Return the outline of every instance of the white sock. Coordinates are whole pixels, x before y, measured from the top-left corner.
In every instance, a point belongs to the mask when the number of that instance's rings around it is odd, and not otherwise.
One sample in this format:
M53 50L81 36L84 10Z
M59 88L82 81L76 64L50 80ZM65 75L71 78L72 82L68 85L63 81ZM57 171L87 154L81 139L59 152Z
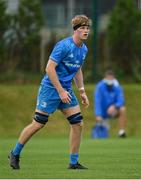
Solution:
M121 135L125 133L125 130L124 129L120 129L119 131L119 135Z

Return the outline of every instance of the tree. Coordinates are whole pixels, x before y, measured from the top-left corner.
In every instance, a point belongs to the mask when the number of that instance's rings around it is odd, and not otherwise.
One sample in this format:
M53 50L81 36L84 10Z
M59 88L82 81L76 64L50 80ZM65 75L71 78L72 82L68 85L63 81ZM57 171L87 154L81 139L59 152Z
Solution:
M3 36L6 30L7 26L7 17L5 13L6 9L6 1L2 0L0 0L0 61L1 67L0 65L0 70L3 69L3 57L4 53L3 40Z
M117 72L117 73L121 73L124 75L134 76L135 77L137 81L141 81L141 73L140 75L141 69L141 55L140 51L141 47L141 13L137 7L136 1L132 0L127 0L129 1L122 0L118 0L116 5L111 14L111 18L110 23L108 27L107 36L108 43L110 55L110 61L111 63L114 67Z
M27 70L36 71L40 70L39 69L40 61L40 41L41 39L40 34L40 30L43 25L43 16L41 6L41 1L39 0L21 0L20 3L18 17L19 24L20 30L20 35L22 39L23 45L23 58L22 67Z
M4 46L7 52L5 56L6 61L10 64L10 70L11 72L16 70L21 71L35 72L39 71L40 59L40 42L41 38L40 34L40 30L43 24L43 16L41 6L41 1L39 0L29 0L31 1L25 0L20 0L19 3L18 11L14 14L9 14L9 24L7 29L4 35Z
M2 38L3 34L3 33L5 30L7 24L5 12L6 10L6 2L4 0L0 0L0 38Z

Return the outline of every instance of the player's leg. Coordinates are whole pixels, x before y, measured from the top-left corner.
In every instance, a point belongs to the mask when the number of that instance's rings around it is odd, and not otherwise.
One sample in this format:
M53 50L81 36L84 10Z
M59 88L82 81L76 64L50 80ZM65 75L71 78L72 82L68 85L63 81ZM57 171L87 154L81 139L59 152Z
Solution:
M43 127L44 127L44 126L48 120L48 114L44 112L37 110L36 109L35 115L33 121L29 125L25 127L21 133L18 141L15 146L11 152L8 157L9 157L10 161L10 166L14 169L20 169L19 162L19 160L20 154L23 148L26 143L32 136L33 135Z
M75 154L79 152L79 148L81 140L82 128L83 127L82 116L80 112L80 108L78 104L77 106L67 109L62 110L62 111L68 120L70 124L70 153Z
M119 137L126 137L125 129L126 121L126 108L125 107L121 107L121 109L120 107L118 113L119 111L118 115L119 113L119 130L120 128L119 133Z
M70 124L70 163L68 168L71 169L87 169L87 168L78 163L79 154L79 150L82 136L83 120L83 118L81 114L79 105L76 105L76 106L68 108L69 109L63 109L62 111L68 120Z
M24 128L20 136L18 141L15 146L11 152L9 156L10 160L10 166L11 166L15 169L19 169L19 157L22 150L25 144L32 136L34 134L42 128L46 124L48 120L49 114L54 112L57 108L57 107L60 102L59 97L55 89L45 86L41 86L39 89L39 91L37 99L37 104L34 117L32 123L28 125L28 126ZM57 99L56 101L53 99ZM57 95L58 99L56 97Z
M49 115L46 113L42 111L36 109L34 118L33 119L32 123L31 123L23 129L23 130L20 135L19 139L19 143L21 144L25 144L32 136L34 134L42 128L43 128L46 123L47 123Z
M118 116L119 110L114 106L116 105L112 105L108 108L107 112L110 118L114 118Z

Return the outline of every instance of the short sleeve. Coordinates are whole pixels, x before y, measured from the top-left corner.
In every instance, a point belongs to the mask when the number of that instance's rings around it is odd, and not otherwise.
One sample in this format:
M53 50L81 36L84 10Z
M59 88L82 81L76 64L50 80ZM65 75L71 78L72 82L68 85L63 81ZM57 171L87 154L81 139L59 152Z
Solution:
M58 64L60 63L62 59L66 56L67 52L67 48L66 48L65 44L61 43L57 43L54 48L52 52L51 53L50 57L49 58L54 61Z

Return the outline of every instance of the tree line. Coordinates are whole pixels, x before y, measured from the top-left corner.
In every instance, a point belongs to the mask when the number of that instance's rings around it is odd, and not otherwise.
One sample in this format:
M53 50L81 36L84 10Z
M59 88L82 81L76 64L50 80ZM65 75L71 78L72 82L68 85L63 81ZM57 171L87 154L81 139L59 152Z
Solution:
M109 15L110 18L107 30L103 32L98 34L97 47L97 58L95 61L93 54L93 33L91 34L89 39L87 43L89 51L85 65L84 73L85 75L85 80L92 83L94 74L94 66L96 66L96 74L99 79L102 77L103 73L106 69L113 69L119 78L124 79L127 83L127 79L130 82L141 82L141 25L141 10L139 10L137 6L136 1L132 0L118 0L115 6ZM16 13L12 13L10 14L6 12L7 8L7 1L0 0L0 64L0 74L9 73L13 73L19 71L26 73L34 73L38 74L42 71L40 63L41 53L41 37L40 32L44 24L44 17L43 12L42 5L40 0L20 0L18 8ZM51 51L51 47L52 48L56 41L52 33L51 39L48 45L45 50L47 55ZM47 57L45 56L45 57L47 61Z

